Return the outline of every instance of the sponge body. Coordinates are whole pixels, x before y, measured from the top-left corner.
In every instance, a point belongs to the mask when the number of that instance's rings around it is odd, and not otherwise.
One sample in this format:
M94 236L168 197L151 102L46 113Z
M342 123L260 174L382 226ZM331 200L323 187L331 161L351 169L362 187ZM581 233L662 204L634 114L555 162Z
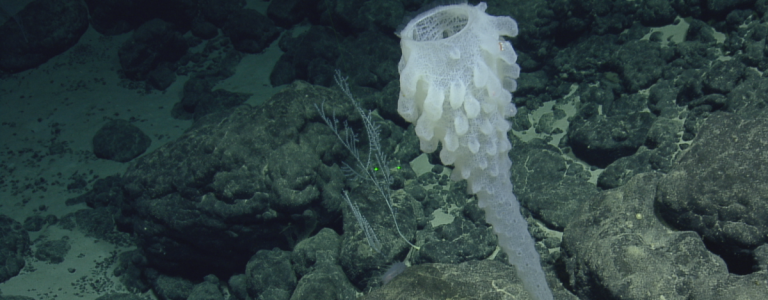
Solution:
M517 35L517 24L512 18L491 16L485 13L486 3L481 3L476 6L464 4L437 7L420 14L408 23L399 34L401 38L402 57L399 64L401 90L398 103L398 112L408 121L416 124L416 133L420 140L421 151L433 153L440 141L443 147L439 156L444 164L455 166L452 176L454 180L467 179L472 193L491 188L487 183L489 179L484 174L492 176L507 175L511 164L506 153L512 148L505 133L511 128L506 119L515 115L516 109L511 101L520 69L516 62L517 56L511 44L500 37Z
M454 165L452 180L467 179L469 192L477 195L479 206L486 212L486 218L499 238L499 245L509 257L509 262L515 266L524 286L534 299L553 299L533 239L529 234L510 180L511 161L508 156L511 146L507 135L510 125L505 119L516 115L516 108L511 102L520 70L516 62L517 56L512 47L502 36L517 36L517 23L509 17L491 16L485 13L486 3L475 5L461 4L435 7L420 14L408 23L400 33L402 54L399 64L401 90L398 103L398 112L408 121L414 123L422 152L432 152L437 149L438 142L442 144L440 157L443 164Z

